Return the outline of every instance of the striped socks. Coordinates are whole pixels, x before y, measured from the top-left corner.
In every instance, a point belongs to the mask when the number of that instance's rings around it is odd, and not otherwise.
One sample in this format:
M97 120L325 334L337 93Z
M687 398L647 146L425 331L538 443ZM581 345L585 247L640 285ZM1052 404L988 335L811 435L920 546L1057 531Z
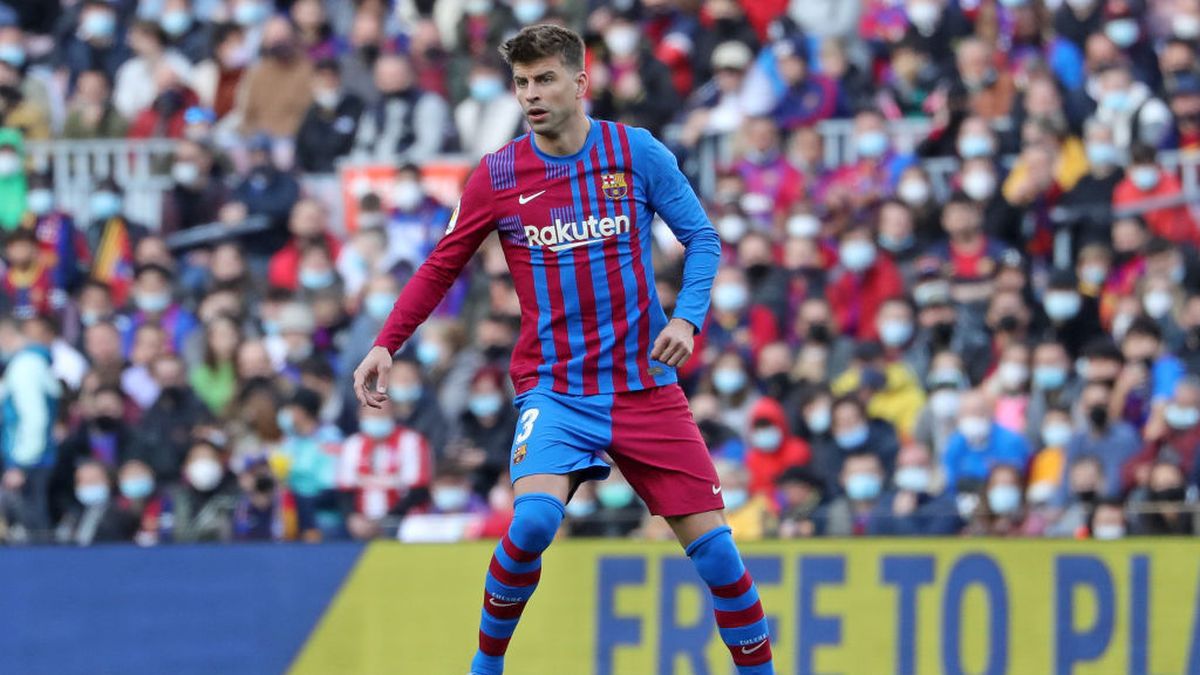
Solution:
M722 526L705 533L686 548L686 553L692 560L700 576L710 588L713 596L714 612L719 633L730 651L739 675L774 675L768 627L757 591L750 574L745 568L731 536L731 528Z
M536 589L541 573L540 555L551 543L564 515L564 507L558 499L546 493L532 493L518 497L514 502L514 517L508 532L494 550L486 578L479 634L479 647L472 661L470 672L474 675L500 675L503 671L504 655L524 608Z

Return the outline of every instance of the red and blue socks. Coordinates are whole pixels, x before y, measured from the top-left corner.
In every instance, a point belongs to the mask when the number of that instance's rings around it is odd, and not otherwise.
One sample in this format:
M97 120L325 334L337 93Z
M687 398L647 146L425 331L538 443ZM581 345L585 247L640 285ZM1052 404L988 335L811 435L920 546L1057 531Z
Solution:
M471 675L500 675L503 671L504 656L513 633L528 601L536 589L541 573L540 555L551 543L564 516L564 506L555 496L545 493L530 493L518 497L514 502L514 517L509 529L494 551L485 580L485 588L479 634L479 647L472 661Z
M690 544L686 550L702 580L708 585L713 596L714 612L719 633L730 651L739 675L774 675L768 627L757 591L749 572L745 568L731 535L729 526L721 526L706 533Z

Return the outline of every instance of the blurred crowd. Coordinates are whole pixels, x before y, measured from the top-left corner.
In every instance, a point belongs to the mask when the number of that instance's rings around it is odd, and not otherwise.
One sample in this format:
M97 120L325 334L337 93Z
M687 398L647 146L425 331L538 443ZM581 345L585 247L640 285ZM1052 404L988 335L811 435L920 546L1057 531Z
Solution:
M502 535L512 514L507 467L516 416L506 371L521 313L497 241L489 240L432 318L396 357L383 410L359 409L349 382L407 279L437 242L454 207L431 195L422 167L449 152L474 161L525 130L497 45L523 25L553 21L579 30L588 42L589 113L649 128L670 146L699 190L725 248L708 318L680 378L718 469L734 536L976 535L1098 538L1195 533L1200 437L1200 239L1186 172L1160 161L1200 147L1200 1L1186 0L0 0L0 228L4 232L0 289L0 541L61 543L367 539L445 541ZM153 223L130 220L120 175L96 179L86 208L68 214L57 201L51 165L34 165L25 149L30 140L176 138L161 215ZM605 483L583 485L567 506L569 535L670 537L617 472ZM303 176L332 172L349 160L399 167L387 191L362 194L351 220L303 187ZM669 316L681 276L681 248L660 223L655 232L656 289ZM828 166L824 120L843 120L851 129L844 163ZM923 120L931 131L908 152L894 133L902 120ZM954 171L934 176L931 160Z

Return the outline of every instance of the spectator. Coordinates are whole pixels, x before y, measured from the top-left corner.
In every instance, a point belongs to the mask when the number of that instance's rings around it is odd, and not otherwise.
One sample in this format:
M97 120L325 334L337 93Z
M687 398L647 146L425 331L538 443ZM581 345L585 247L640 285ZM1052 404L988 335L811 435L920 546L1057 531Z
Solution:
M187 58L168 47L166 31L158 24L147 21L137 21L129 28L127 40L134 56L123 63L116 73L115 84L112 97L114 107L121 116L131 119L137 116L155 100L155 90L145 85L158 77L159 67L165 65L172 69L180 81L190 80L191 64Z
M745 150L732 169L741 176L745 192L739 199L739 207L758 231L767 231L775 229L786 214L790 212L804 193L802 177L781 152L779 132L774 122L769 117L752 117L744 123Z
M218 118L222 118L235 109L238 93L254 52L244 28L236 24L217 24L213 33L213 47L211 56L197 65L193 71L192 83L202 106L213 111Z
M989 121L999 118L1006 117L1011 110L1016 92L1010 73L998 70L995 65L997 61L993 47L985 40L978 38L968 38L958 43L956 50L956 62L958 74L969 94L971 113Z
M359 122L355 140L355 154L391 163L422 163L441 151L449 129L449 114L445 101L435 93L424 91L416 83L411 62L404 56L393 54L381 55L374 65L374 82L380 94L379 100L367 106Z
M986 480L993 467L1000 464L1008 464L1023 472L1031 454L1028 445L1023 437L995 423L993 419L994 411L986 393L979 390L965 392L960 402L958 417L958 429L950 439L943 460L943 465L948 491L955 491L963 480Z
M217 222L220 217L220 210L231 198L231 192L221 179L220 170L215 166L212 149L205 144L185 139L176 146L171 171L171 177L174 185L163 199L162 230L167 233Z
M962 392L967 387L967 379L962 369L962 360L956 353L944 351L935 355L931 361L929 373L926 379L926 388L928 395L925 406L918 417L912 439L933 450L935 456L941 456L946 449L948 441L955 431Z
M1114 499L1100 501L1093 512L1088 527L1089 533L1093 539L1100 541L1110 541L1124 538L1127 532L1127 528L1124 505L1120 500Z
M158 325L165 331L169 350L176 354L183 354L189 339L198 326L196 318L173 297L174 273L161 265L151 263L140 267L136 272L132 292L134 307L130 315L124 337L125 353L129 354L133 344L134 334L141 325L148 323Z
M886 254L879 254L869 228L864 225L851 225L842 235L838 251L838 266L831 273L831 281L827 291L828 302L834 309L836 322L841 332L862 339L872 339L878 336L875 318L880 307L886 298L894 295L895 289L903 287L903 282L894 264Z
M814 448L812 468L826 481L826 492L833 495L837 491L839 478L844 472L844 459L853 454L870 454L875 456L882 471L890 473L899 449L899 444L894 430L888 422L869 418L861 400L853 396L842 396L832 403L830 432L835 443L828 446L822 444Z
M83 418L81 424L63 440L59 448L51 490L56 495L51 506L60 515L69 505L67 497L77 468L85 461L99 462L107 471L115 471L129 460L144 458L148 450L137 428L125 421L126 400L120 389L112 384L102 384L92 392L82 396Z
M1121 470L1122 490L1129 490L1135 487L1144 487L1147 483L1151 466L1161 458L1173 458L1179 465L1190 485L1197 485L1200 481L1198 474L1197 454L1200 450L1200 382L1191 375L1180 380L1176 385L1172 398L1165 408L1163 414L1166 430L1160 437L1149 440L1138 454L1126 461Z
M599 483L589 482L583 484L569 503L568 507L578 499L581 503L574 507L569 525L573 536L627 537L637 528L646 510L632 489L615 467L607 480Z
M1114 145L1121 151L1129 151L1136 143L1155 148L1164 141L1171 128L1172 119L1170 110L1164 102L1154 96L1152 88L1142 81L1135 80L1129 66L1115 65L1103 69L1096 73L1098 104L1094 119L1113 130Z
M1147 488L1137 497L1136 506L1138 535L1191 535L1195 532L1194 515L1185 505L1186 491L1186 482L1183 472L1179 466L1171 461L1159 459L1150 469L1147 480Z
M241 83L239 103L236 111L241 119L240 130L246 134L264 133L275 139L293 139L313 99L312 93L314 76L312 64L301 52L291 23L283 17L274 17L267 20L262 29L262 59L250 67Z
M687 111L681 132L681 141L685 148L694 149L702 140L718 138L736 132L753 105L748 93L747 72L755 56L746 44L734 40L717 46L712 55L712 68L714 72L712 79L700 86L688 99L685 107Z
M87 70L102 70L110 81L114 81L120 65L127 61L131 53L118 31L118 17L113 7L104 0L87 0L81 4L73 30L59 45L58 63L69 71L70 84L74 85L81 73Z
M256 462L241 474L242 494L233 514L233 538L240 541L269 541L292 540L296 539L295 522L295 506L290 494L282 490L266 462Z
M479 370L471 382L467 398L467 408L458 421L457 429L447 446L447 459L470 472L473 489L478 493L484 494L489 490L508 463L516 421L516 410L511 406L504 388L502 371L486 367Z
M160 523L162 540L177 543L226 542L233 538L233 513L238 497L237 485L228 473L218 448L205 441L196 441L187 452L182 473L184 481L164 495Z
M472 491L470 480L466 472L452 465L441 467L434 476L430 490L431 500L428 509L419 513L411 511L402 521L398 535L401 541L410 542L434 541L447 542L460 541L466 538L472 529L479 527L488 513L488 505L481 497Z
M3 375L3 433L0 437L0 456L3 460L2 486L5 491L19 496L20 504L19 524L36 539L42 539L50 525L48 518L48 492L57 450L53 426L57 407L62 395L62 387L52 373L49 347L53 333L45 318L28 318L19 322L10 316L0 319L0 350L6 363Z
M750 489L751 477L746 467L736 462L723 461L715 464L722 496L731 527L737 534L738 539L744 541L760 541L777 528L771 502L765 491L754 492Z
M313 77L313 102L305 114L298 131L296 142L296 165L302 171L310 173L334 173L336 160L352 151L357 126L364 107L363 100L343 89L339 67L336 61L324 60L316 64Z
M419 166L408 164L399 167L391 195L391 207L386 224L387 244L385 259L392 263L403 262L415 270L433 250L451 216L450 211L427 193Z
M750 426L747 433L748 447L744 466L748 472L748 479L744 487L754 496L769 493L779 475L790 466L802 466L808 464L810 457L808 446L803 440L790 434L783 407L774 399L765 397L759 399L752 409L750 415ZM727 504L730 498L727 490L725 497Z
M199 101L195 93L187 86L187 82L169 63L159 63L155 68L152 79L155 86L153 99L148 106L143 108L133 116L128 132L128 138L183 138L187 122L186 112L197 105Z
M212 418L206 406L187 385L185 363L176 355L164 354L155 358L150 365L150 372L159 391L158 396L147 411L140 425L148 451L146 461L159 479L165 482L174 481L179 477L184 458L192 441L191 432L198 425L208 423Z
M432 472L432 457L429 446L419 433L395 423L390 404L386 401L382 409L364 409L361 416L359 433L352 435L342 444L338 463L336 488L351 497L353 505L347 518L347 526L353 538L366 539L379 530L381 518L390 513L404 515L408 510L429 500L429 488Z
M241 206L241 214L236 220L244 220L246 216L261 216L267 219L268 230L261 232L246 242L246 249L252 258L263 258L275 252L284 244L284 230L288 215L298 202L300 195L299 185L293 177L276 166L272 158L270 139L264 136L257 136L248 143L250 170L234 190L233 197Z
M976 536L1017 536L1024 534L1025 508L1023 497L1022 472L1020 468L1005 464L997 464L989 471L985 484L984 498L981 502L966 530L966 534Z
M1200 232L1187 207L1179 201L1183 189L1174 175L1162 170L1157 162L1156 152L1152 147L1137 143L1130 150L1130 165L1126 177L1115 188L1112 202L1114 210L1128 209L1138 211L1149 226L1151 233L1177 244L1196 244L1200 239Z
M89 270L90 278L108 285L111 292L114 305L119 307L125 305L134 276L134 250L149 233L145 227L126 218L123 214L123 195L117 184L109 179L98 184L88 201L89 224L87 230L87 248L92 254Z
M111 101L109 80L103 70L86 70L79 75L73 95L68 103L67 116L62 133L63 138L84 140L93 139L126 137L128 122L116 109Z
M802 38L794 37L774 43L772 50L784 89L772 112L773 121L785 132L794 130L798 127L812 125L822 120L832 118L842 112L843 98L838 82L811 70L806 50L807 46ZM715 58L719 52L713 52Z
M755 52L760 45L759 37L747 19L742 5L734 0L706 0L703 4L704 13L701 18L701 27L696 36L692 54L692 68L695 81L700 82L707 81L712 75L710 67L713 55L718 46L724 43L736 41L747 45ZM606 34L605 39L607 45L608 38Z
M28 179L26 202L28 211L21 224L32 229L37 239L41 264L51 272L54 288L72 289L77 287L82 273L82 264L89 254L84 234L79 232L71 215L56 207L51 177L45 174L31 174Z
M242 339L240 328L233 319L222 315L204 325L204 348L203 361L192 368L189 373L189 382L194 392L208 407L210 412L217 417L224 417L234 396L237 384L234 361Z
M137 529L137 521L133 515L119 507L114 497L109 469L97 461L84 461L75 471L75 498L78 505L58 525L56 536L58 542L86 546L96 543L130 542Z
M841 469L839 479L843 494L827 504L817 516L817 533L824 536L860 536L868 534L872 513L877 507L881 494L884 476L879 457L873 453L852 451L847 454Z
M117 501L119 508L132 516L137 524L137 530L134 536L135 543L144 546L157 544L160 527L159 517L161 513L162 503L161 491L155 482L153 474L149 467L140 460L132 459L121 465L118 474L119 497Z
M375 63L380 55L384 38L380 14L368 7L360 7L355 13L352 21L348 38L348 48L338 58L343 83L348 94L356 96L369 106L378 101L379 93L374 84L372 74Z
M817 531L816 519L820 516L820 508L825 481L805 467L793 467L784 471L777 479L777 497L779 517L778 537L788 539L814 536Z
M342 440L341 432L331 425L322 425L320 421L321 399L319 394L309 389L300 388L279 412L277 418L278 427L284 434L278 457L272 461L287 468L283 471L289 488L295 499L300 537L306 541L319 541L321 537L319 511L331 509L330 490L336 486L337 449Z
M454 120L458 138L463 151L470 161L477 161L486 154L495 151L524 130L524 119L521 106L512 92L503 67L491 60L480 60L473 65L468 76L469 96L454 108Z
M48 315L58 310L64 301L65 291L56 284L52 269L46 267L39 257L38 242L34 231L22 228L11 232L5 237L3 259L6 267L0 280L0 307L17 318L29 318L39 314Z
M934 488L934 475L929 451L921 445L911 444L901 449L896 460L896 470L893 478L895 489L884 494L872 515L868 527L870 534L889 536L921 536L948 535L957 533L962 527L952 502L947 496L938 495Z
M912 369L901 360L899 351L894 347L886 347L877 342L864 342L859 344L850 368L832 382L831 388L836 396L855 392L866 401L870 417L886 422L905 438L910 437L925 399L919 380ZM911 312L903 301L893 301L884 304L879 313L881 330L885 330L890 341L897 338L897 324L907 325L911 333Z
M0 205L0 229L10 232L18 226L26 212L26 198L27 188L26 177L22 167L25 157L24 140L18 130L0 128L0 196L4 197Z

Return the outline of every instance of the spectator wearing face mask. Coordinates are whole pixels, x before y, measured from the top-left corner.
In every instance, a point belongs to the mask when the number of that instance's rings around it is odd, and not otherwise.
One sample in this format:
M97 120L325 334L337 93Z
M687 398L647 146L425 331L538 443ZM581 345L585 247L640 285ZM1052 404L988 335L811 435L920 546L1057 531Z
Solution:
M790 433L782 405L773 398L763 397L758 400L750 411L750 422L747 434L747 450L745 464L748 471L748 482L744 487L754 495L769 493L778 476L788 467L807 465L810 459L809 448L804 441ZM729 493L724 494L728 505Z
M119 495L117 499L118 507L129 514L137 522L137 530L133 537L136 544L143 546L152 545L158 543L159 524L162 505L162 498L152 472L142 460L132 459L122 464L118 472L118 483Z
M736 539L740 541L759 541L777 529L777 521L773 510L774 506L767 490L754 491L751 486L752 481L751 470L739 463L727 461L719 461L715 464L728 521Z
M1118 149L1132 152L1133 148L1140 144L1156 148L1165 140L1171 129L1172 117L1169 107L1153 94L1154 83L1148 86L1147 80L1141 78L1135 79L1128 66L1114 65L1100 69L1094 76L1099 97L1094 119L1112 128L1114 143ZM1157 64L1154 68L1157 77Z
M329 490L335 486L337 466L337 453L342 441L342 435L335 425L321 423L320 414L322 403L320 393L301 387L278 413L276 423L285 436L278 453L272 457L272 467L285 467L279 474L285 476L289 490L295 497L300 535L305 541L320 540L322 524L318 522L319 511L331 509Z
M115 79L119 67L129 59L132 53L119 31L117 12L107 0L86 0L79 8L74 29L58 45L57 61L69 71L72 86L83 71L97 68L103 70L110 80Z
M164 195L160 230L165 234L216 222L220 219L220 210L232 197L231 191L221 179L221 170L216 166L212 148L200 142L183 140L176 146L171 170L172 188Z
M395 361L389 374L388 397L399 424L416 431L426 438L435 456L443 457L449 434L449 426L435 396L422 376L419 364L410 356L404 354Z
M94 461L84 461L75 471L75 506L58 525L56 537L59 543L87 546L97 543L131 542L137 529L137 520L128 512L120 508L114 496L109 471L102 463Z
M447 446L447 458L471 473L472 484L476 492L486 493L508 465L514 431L516 427L516 412L505 389L503 373L499 368L485 367L477 372L471 382L467 397L467 407L459 419L456 431Z
M370 538L370 534L377 531L381 520L390 513L403 515L411 508L428 500L432 468L432 457L428 444L419 433L396 424L390 403L385 401L381 409L365 408L360 412L359 431L343 441L338 462L336 488L352 500L346 524L352 536L358 539Z
M147 451L140 430L124 421L125 397L119 388L110 384L104 384L82 397L84 420L61 444L56 462L52 489L58 496L54 503L60 513L66 503L62 498L68 493L75 469L84 461L96 461L113 471L130 459L143 457Z
M1065 482L1067 460L1066 455L1068 447L1076 433L1069 406L1064 405L1049 408L1045 413L1042 423L1037 426L1038 431L1034 447L1041 448L1034 456L1030 464L1027 491L1028 500L1038 504L1055 503Z
M451 214L447 208L426 192L420 167L411 163L399 167L390 195L390 209L387 216L386 225L388 247L387 251L389 260L409 265L414 271L432 251L441 237Z
M150 372L159 390L159 395L147 411L139 426L147 449L146 460L160 480L167 482L175 480L179 475L184 456L191 444L191 431L195 426L209 422L213 418L207 407L195 394L187 384L186 366L177 355L164 354L155 358L150 365Z
M1163 414L1166 430L1160 437L1148 440L1140 452L1125 463L1121 471L1123 489L1128 490L1137 487L1144 487L1147 483L1150 469L1160 457L1171 456L1178 463L1189 484L1200 484L1199 466L1196 459L1200 451L1200 381L1193 376L1182 378L1176 385L1173 396L1164 409Z
M851 451L845 458L839 474L840 495L823 507L815 517L817 533L822 536L860 536L868 534L873 514L879 502L882 492L884 473L879 457L875 453Z
M1061 343L1055 340L1046 340L1036 344L1033 349L1030 396L1025 416L1026 420L1026 436L1032 448L1040 446L1040 436L1045 417L1050 409L1059 408L1068 408L1077 399L1082 383L1076 374L1069 356Z
M738 352L726 351L715 359L710 370L706 389L716 395L721 407L719 420L731 429L748 429L749 415L760 396L749 376L746 362Z
M290 541L296 539L296 511L294 501L291 494L281 488L268 463L260 461L247 466L238 476L242 492L233 515L233 532L235 541Z
M109 80L103 70L86 70L79 75L74 93L67 105L67 115L61 137L73 139L89 139L122 138L126 136L128 128L128 121L118 113L111 101Z
M1188 207L1180 202L1182 187L1177 178L1159 166L1154 148L1143 144L1135 144L1130 151L1130 165L1126 176L1115 188L1112 202L1114 210L1136 209L1146 221L1152 234L1177 244L1196 244L1200 239L1200 233ZM1148 211L1144 208L1151 205L1156 206Z
M294 137L312 100L314 74L312 64L299 49L291 22L282 17L273 17L264 24L262 31L262 51L265 57L250 67L241 84L241 100L236 112L240 115L242 132L247 134L265 133L275 138L290 138Z
M1064 483L1067 491L1068 497L1066 502L1058 505L1057 513L1043 529L1044 537L1077 537L1086 527L1097 504L1102 497L1104 479L1102 463L1096 458L1091 456L1081 456L1067 466Z
M154 79L159 66L165 64L172 68L186 81L190 75L191 64L186 57L168 48L166 34L158 24L148 21L137 21L129 28L127 41L135 56L124 63L117 72L112 99L118 113L131 120L153 103L155 90L145 85Z
M1084 127L1085 151L1088 163L1088 172L1060 199L1059 204L1069 215L1074 246L1076 252L1086 244L1095 241L1107 241L1111 224L1106 206L1112 203L1116 188L1126 177L1121 153L1114 143L1112 129L1097 120L1089 120Z
M288 219L294 207L301 203L299 184L293 176L277 167L272 156L272 140L264 135L255 135L246 144L249 157L249 170L232 191L234 200L222 212L222 221L242 222L249 216L262 216L268 220L268 229L244 240L245 251L256 262L277 252L286 244L286 229L289 224Z
M1112 397L1112 389L1104 383L1092 382L1084 386L1079 398L1079 416L1087 420L1086 426L1072 436L1065 449L1067 465L1084 456L1095 457L1101 464L1103 472L1103 483L1099 489L1100 496L1121 496L1121 468L1142 448L1136 429L1122 419L1110 417L1109 401ZM1058 496L1059 504L1068 499L1065 486Z
M859 212L878 203L882 199L893 196L901 174L914 161L911 156L898 153L892 149L885 119L879 111L868 109L856 114L853 125L854 133L853 138L855 161L840 168L833 172L823 190L812 196L817 200L826 203L831 210L841 212Z
M1048 322L1043 336L1047 341L1061 344L1068 357L1078 357L1081 353L1085 342L1102 333L1099 315L1099 304L1094 298L1083 295L1079 289L1079 283L1074 273L1068 270L1063 270L1052 273L1047 287L1042 296L1042 307Z
M226 468L220 449L204 440L191 444L183 466L182 476L183 481L164 495L160 520L160 539L165 542L178 543L227 542L233 539L233 514L238 502L238 488L235 480Z
M503 67L492 60L480 59L474 63L468 75L468 97L460 102L454 109L454 120L461 146L469 161L476 161L488 153L496 150L521 133L524 119L520 104L512 93Z
M302 250L312 246L323 247L335 258L340 254L341 244L329 230L328 222L329 214L323 205L314 199L305 199L296 202L290 209L290 215L288 221L288 230L291 236L289 241L270 258L267 274L268 283L274 287L295 290L299 288L300 259Z
M1162 331L1154 320L1143 316L1132 320L1121 341L1121 351L1126 362L1114 386L1109 410L1111 418L1128 420L1136 426L1145 425L1146 436L1153 439L1163 432L1162 411L1174 392L1175 386L1184 375L1183 363L1166 349L1162 337Z
M1128 528L1124 505L1121 500L1113 498L1100 501L1096 506L1088 525L1088 532L1091 538L1098 541L1110 541L1122 539L1127 535Z
M838 489L845 459L852 454L871 454L877 457L882 471L890 472L899 449L899 442L892 426L885 421L870 418L862 401L852 394L835 399L830 409L831 415L830 433L833 441L831 445L813 444L812 469L825 480L828 494L834 494Z
M1148 472L1146 488L1135 493L1130 500L1132 509L1137 515L1136 524L1137 534L1147 536L1180 535L1191 535L1196 531L1195 516L1187 503L1187 488L1186 479L1180 466L1169 458L1162 458L1153 464Z
M309 173L333 173L337 159L348 154L352 150L357 126L365 104L355 95L344 90L342 83L340 69L335 60L317 61L313 77L312 105L308 108L298 130L296 140L296 165L299 170Z
M956 430L957 418L962 392L969 385L962 369L961 359L955 352L943 351L933 357L926 381L927 396L926 403L917 420L913 435L913 440L933 450L934 454L940 457L946 449L949 440Z
M831 273L831 281L825 292L834 312L835 320L840 332L862 339L873 339L878 337L878 329L874 319L885 299L894 295L896 290L903 287L903 282L894 264L886 254L881 254L875 245L869 228L864 225L853 225L842 234L838 251L838 265Z
M983 497L964 533L970 536L988 536L995 537L1020 536L1030 534L1024 530L1026 510L1023 498L1024 493L1021 469L1008 464L998 464L989 471L984 487Z
M98 183L88 202L88 215L87 242L91 257L88 273L89 277L109 285L114 305L119 307L125 305L133 279L135 266L134 250L150 232L143 226L130 221L123 214L123 195L121 190L110 177Z
M924 445L910 444L901 450L897 458L896 470L892 477L893 488L879 502L870 527L871 534L890 536L940 536L957 534L963 527L952 495L941 491L939 478L930 452Z
M124 351L127 355L132 350L134 334L140 326L150 323L160 326L166 333L170 352L182 354L192 334L199 326L197 319L175 300L172 285L174 275L170 270L160 265L152 263L140 267L137 271L132 292L134 304L123 338Z
M213 30L211 45L205 44L205 52L211 54L193 69L192 84L203 106L214 111L218 119L223 118L235 108L242 81L253 55L253 47L250 43L244 27L235 23L217 24Z
M954 491L962 480L985 480L993 467L999 464L1007 464L1023 470L1031 454L1028 445L1022 436L995 423L993 406L986 393L977 389L964 393L960 401L957 430L950 438L943 459L943 466L948 491Z
M917 276L918 259L924 254L925 244L922 233L927 233L938 226L936 222L928 223L938 218L937 205L931 194L927 178L922 172L912 171L909 177L902 180L897 193L908 192L911 199L919 201L921 205L913 208L901 198L885 200L879 208L877 244L891 257L898 267L907 288L911 288Z
M992 375L984 383L994 402L994 418L997 424L1017 433L1023 433L1027 427L1026 416L1029 399L1030 373L1029 363L1030 357L1028 346L1022 343L1011 343L1004 348L1000 355L999 362Z

